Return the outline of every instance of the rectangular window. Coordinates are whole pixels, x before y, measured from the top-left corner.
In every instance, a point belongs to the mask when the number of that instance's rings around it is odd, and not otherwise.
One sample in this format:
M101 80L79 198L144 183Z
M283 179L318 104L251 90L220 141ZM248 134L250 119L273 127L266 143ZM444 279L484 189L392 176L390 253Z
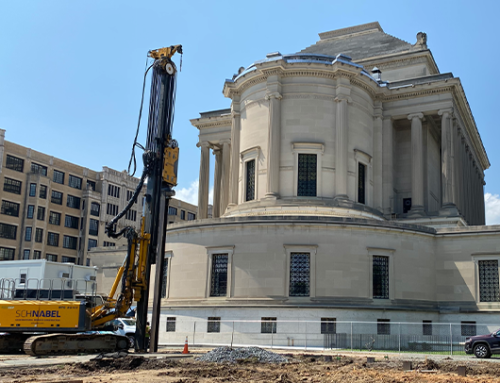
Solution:
M41 251L34 250L33 259L41 259Z
M59 235L58 233L48 232L47 243L50 246L58 247L59 243Z
M108 185L108 195L113 197L118 198L120 197L120 188L114 185Z
M0 247L0 260L14 260L14 256L15 250L11 248L8 248Z
M53 173L53 182L60 184L64 184L65 173L60 171L54 170Z
M262 317L261 320L261 333L277 333L277 318L275 317Z
M97 236L98 234L99 225L99 221L94 219L90 219L89 222L89 235L92 235Z
M132 198L134 194L134 191L128 190L127 191L127 201L130 201ZM136 201L133 203L137 203L137 199Z
M221 318L219 317L208 317L207 324L207 332L210 333L220 333L220 324Z
M1 210L1 214L9 215L10 216L17 217L19 216L19 212L20 204L3 200L2 201Z
M80 209L80 203L81 199L78 197L70 195L67 195L67 206L71 208Z
M25 241L30 242L32 239L32 227L26 227L25 232Z
M88 250L92 250L90 249L97 247L97 240L93 239L88 239Z
M362 164L363 163L358 163L358 202L364 204L365 204L366 186L365 188L366 182L366 165Z
M432 336L433 331L432 330L432 321L428 320L424 320L423 322L423 326L422 331L423 331L423 335L430 336Z
M161 293L161 298L166 298L167 294L167 286L168 268L168 259L167 257L164 261L164 266L162 282Z
M246 162L246 188L245 201L250 201L255 199L255 160L251 160Z
M62 256L61 262L64 263L76 263L76 258L74 257Z
M107 206L107 214L110 215L116 216L118 213L118 206L113 204L108 203Z
M47 197L47 186L43 185L40 185L39 198L44 199L48 198Z
M32 219L34 216L34 210L35 206L33 205L28 205L27 212L27 218Z
M461 335L464 336L476 336L476 322L474 321L462 321L461 324Z
M35 233L35 242L40 243L42 243L43 239L43 229L39 228L36 228Z
M196 220L196 214L188 212L188 221Z
M95 191L96 189L96 183L93 181L87 180L87 190Z
M49 224L55 225L59 226L60 224L61 218L61 214L56 212L50 211L49 216Z
M175 332L176 330L176 317L167 317L166 328L166 332Z
M63 248L72 249L77 249L77 245L78 239L79 238L75 237L64 235L63 238Z
M498 260L484 260L478 262L479 272L479 290L480 302L500 302L499 286Z
M17 235L17 226L1 223L0 224L0 238L10 239L15 240Z
M3 190L7 192L17 194L21 194L21 192L22 182L17 180L5 177L4 182L4 186Z
M25 260L29 260L30 256L30 250L26 249L23 252L23 259Z
M390 335L391 331L390 330L390 319L377 319L377 334L380 335Z
M136 216L137 212L134 210L128 210L125 217L127 220L136 221Z
M76 189L82 189L82 178L74 176L70 174L69 177L68 186L69 186Z
M403 213L408 213L411 209L412 203L412 199L410 198L404 198L403 201Z
M106 247L114 247L116 244L112 242L104 241L103 246Z
M321 318L321 334L336 334L336 318Z
M168 211L168 215L176 216L177 214L177 208L169 206Z
M56 262L57 262L57 255L50 254L46 254L46 257L47 261Z
M317 154L298 154L298 175L297 196L317 196Z
M24 168L24 160L20 158L9 155L7 155L6 158L6 168L20 172L23 172Z
M389 257L385 256L373 256L373 299L389 299Z
M63 201L63 193L56 191L52 190L51 202L55 204L62 205Z
M39 206L37 209L37 219L43 221L45 217L45 207Z
M310 253L290 253L290 277L289 296L302 296L306 297L310 295Z
M31 172L35 174L39 174L46 177L47 175L47 167L36 163L31 163Z
M36 183L30 183L29 194L30 197L35 197L36 195L36 185L37 187Z
M212 262L211 285L210 296L214 297L217 296L227 296L227 288L228 266L228 254L212 254Z
M100 206L99 204L95 202L91 202L91 204L90 215L98 217L100 213Z
M76 229L78 229L79 223L79 218L74 216L66 215L65 216L65 227Z
M181 210L181 220L186 220L186 212L185 210Z

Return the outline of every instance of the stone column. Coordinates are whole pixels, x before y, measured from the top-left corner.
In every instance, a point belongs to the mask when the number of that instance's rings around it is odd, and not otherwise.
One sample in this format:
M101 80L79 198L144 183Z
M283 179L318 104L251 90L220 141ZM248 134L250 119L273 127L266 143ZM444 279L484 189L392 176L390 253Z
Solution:
M238 203L239 172L240 160L240 123L239 102L236 109L234 102L233 104L232 119L231 140L231 165L230 174L229 197L229 207L235 207Z
M424 208L424 169L423 146L422 125L423 113L415 113L408 115L408 118L411 122L411 154L412 172L411 176L412 182L411 186L412 194L412 205L410 215L419 216L425 215Z
M198 219L203 219L207 218L208 214L208 208L209 186L209 171L210 153L209 142L203 142L200 144L201 148L200 166L199 183L198 208Z
M335 171L335 188L336 192L335 199L348 199L347 184L348 149L348 102L350 102L350 97L341 94L334 99L337 104L336 113L336 136Z
M221 159L222 155L220 148L214 148L213 152L215 156L214 182L213 205L212 217L217 219L220 215L221 187L222 163Z
M270 199L279 199L279 176L280 158L281 128L281 103L282 95L278 92L273 92L266 94L265 99L269 101L269 119L267 165L267 182L265 198Z
M442 195L440 215L447 216L454 216L458 215L458 210L457 210L453 193L453 173L454 171L452 157L452 123L451 119L452 113L452 108L441 110L438 113L441 117L441 185Z
M222 146L222 156L221 179L220 207L220 215L223 215L226 209L228 203L229 195L229 185L230 157L231 159L230 152L231 148L230 147L230 140L225 140L220 143Z
M391 117L387 117L383 119L383 151L382 155L383 165L382 173L383 181L383 212L388 218L394 211L394 192L393 181L394 177L393 156L393 142L394 134L393 125Z
M375 104L375 112L373 126L373 181L374 185L373 196L373 207L383 213L383 205L382 201L383 191L383 160L382 156L383 150L383 135L382 128L383 124L382 119L382 104L378 100Z

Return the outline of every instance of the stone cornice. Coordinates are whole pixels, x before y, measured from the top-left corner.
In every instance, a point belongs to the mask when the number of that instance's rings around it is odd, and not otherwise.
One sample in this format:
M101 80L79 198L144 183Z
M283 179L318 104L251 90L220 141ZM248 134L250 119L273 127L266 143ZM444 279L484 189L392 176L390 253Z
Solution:
M232 117L230 114L222 116L216 117L203 118L195 119L190 120L191 124L200 130L203 129L214 127L225 126L231 126L232 120L231 122Z
M427 63L431 70L431 74L440 74L439 70L430 51L426 49L426 51L411 52L405 53L399 53L389 56L380 56L376 58L372 58L356 61L356 63L363 65L367 71L371 70L370 66L377 66L382 72L382 77L384 70L394 69L402 67L409 66L421 63Z

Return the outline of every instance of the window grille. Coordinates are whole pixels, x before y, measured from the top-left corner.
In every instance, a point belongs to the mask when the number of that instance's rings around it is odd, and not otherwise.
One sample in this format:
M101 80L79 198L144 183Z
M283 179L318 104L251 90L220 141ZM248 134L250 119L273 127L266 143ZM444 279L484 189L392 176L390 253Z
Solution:
M24 160L7 154L6 159L6 168L20 172L23 172L24 168Z
M47 186L43 185L40 185L39 198L46 199L47 197Z
M226 296L227 292L228 260L228 254L213 254L212 257L211 287L210 296Z
M373 299L389 299L389 257L385 256L373 256Z
M39 174L46 177L47 175L47 167L36 163L31 163L31 172L35 174Z
M90 219L89 222L89 235L92 235L97 236L98 234L99 225L99 221L94 219Z
M485 260L478 262L479 268L479 288L480 302L500 302L499 286L498 260Z
M25 232L25 241L30 242L32 239L32 227L26 227Z
M63 248L72 249L77 249L77 245L78 239L79 238L75 237L64 235L63 238Z
M30 250L26 249L23 252L23 259L25 260L29 260L30 256Z
M277 318L275 317L262 317L261 320L261 333L277 333Z
M104 241L103 246L106 247L114 247L116 244L112 242Z
M461 324L461 335L464 336L476 336L476 322L474 321L462 321Z
M1 223L0 224L0 238L11 239L15 240L17 235L17 226Z
M82 178L74 176L70 174L69 177L68 186L69 186L76 189L82 189Z
M221 318L219 317L208 317L207 324L207 332L210 333L220 333L220 324Z
M15 203L8 201L2 200L1 213L2 214L8 215L10 216L17 217L19 216L19 212L20 204Z
M390 335L391 331L390 330L390 319L377 319L377 334L380 335Z
M14 260L14 256L15 250L12 248L8 248L0 247L0 260Z
M177 208L169 206L168 211L168 215L171 215L176 216L177 214Z
M33 260L34 259L41 259L41 251L34 250Z
M246 162L246 190L245 201L250 201L255 199L255 160L251 160Z
M3 190L7 192L17 194L21 194L21 192L22 182L17 180L5 177L4 180L4 186Z
M61 262L66 263L76 263L76 258L74 257L62 256L62 258Z
M56 225L60 225L61 215L61 214L56 212L50 211L49 216L49 224Z
M76 229L78 229L79 223L79 218L74 216L66 215L65 216L65 227Z
M193 213L188 212L188 221L195 220L196 220L196 215Z
M50 246L58 247L59 243L59 234L57 233L48 232L47 243Z
M43 229L39 228L36 228L35 233L35 242L40 243L42 243L43 239Z
M35 197L36 195L36 185L37 187L36 183L30 183L29 194L30 197Z
M63 199L63 193L56 191L52 191L51 202L55 204L62 205Z
M176 317L167 317L166 330L166 332L175 332L176 330Z
M28 205L27 212L27 218L32 219L34 216L34 207L36 206L32 205Z
M60 184L64 184L65 173L55 170L53 172L53 182Z
M95 216L99 216L100 212L100 205L98 203L94 202L91 203L90 215Z
M317 196L317 154L298 154L298 181L297 196Z
M57 255L50 254L46 254L46 258L48 261L57 262Z
M431 336L433 331L432 330L432 321L428 320L424 320L423 322L423 326L422 331L423 329L423 335L430 336Z
M321 318L321 334L336 334L336 318Z
M81 199L78 197L70 195L68 195L67 198L67 206L71 208L80 209L80 203Z
M366 167L363 163L358 163L358 202L364 204L365 204L365 195L366 191L365 187L366 177Z
M97 240L93 239L88 239L88 250L92 250L90 249L97 247Z
M161 298L166 298L167 294L167 287L168 267L168 263L169 259L167 257L164 261L164 266L162 282L161 293Z
M291 253L290 258L290 283L289 296L304 296L306 297L310 295L310 253Z
M39 206L37 209L37 219L43 221L45 217L45 207Z

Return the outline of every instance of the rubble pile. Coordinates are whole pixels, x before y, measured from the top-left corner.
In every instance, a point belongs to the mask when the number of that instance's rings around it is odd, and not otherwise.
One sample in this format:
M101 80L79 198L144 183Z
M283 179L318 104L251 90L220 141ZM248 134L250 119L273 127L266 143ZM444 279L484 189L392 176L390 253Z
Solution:
M258 363L288 363L288 359L280 355L263 349L258 347L244 347L240 348L222 347L217 347L196 360L204 362L227 363L235 363L245 361L250 361Z

